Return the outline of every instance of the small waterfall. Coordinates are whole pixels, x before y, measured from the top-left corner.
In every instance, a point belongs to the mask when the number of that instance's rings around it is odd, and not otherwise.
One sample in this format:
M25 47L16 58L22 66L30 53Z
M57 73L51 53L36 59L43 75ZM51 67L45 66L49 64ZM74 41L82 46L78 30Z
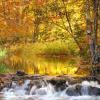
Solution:
M82 81L82 86L81 91L82 95L89 95L89 87L90 83L88 81L84 81L83 83Z
M11 85L11 87L7 87L2 90L3 96L5 98L1 100L20 100L18 99L23 100L100 100L100 84L97 83L99 82L92 82L94 81L88 82L89 81L84 81L81 83L72 85L68 84L68 82L64 83L67 84L66 88L63 90L57 91L59 90L55 88L60 88L56 86L55 85L42 80L38 80L34 81L30 80L25 80L23 84L19 85L18 83L13 81Z

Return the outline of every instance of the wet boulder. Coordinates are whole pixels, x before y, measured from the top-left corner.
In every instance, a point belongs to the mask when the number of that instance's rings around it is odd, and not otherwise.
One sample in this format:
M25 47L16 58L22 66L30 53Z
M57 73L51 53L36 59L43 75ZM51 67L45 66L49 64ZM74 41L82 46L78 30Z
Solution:
M0 81L0 91L3 89L5 84L4 83L1 78Z
M16 73L17 76L23 76L28 75L23 71L18 70Z
M79 85L75 85L77 86L72 86L67 88L66 93L68 96L77 96L81 95L81 86Z
M65 90L68 85L66 84L66 80L56 79L52 79L48 81L51 85L53 85L56 91L61 91Z
M75 85L77 86L72 86L67 88L66 93L67 95L72 96L80 96L85 95L96 96L100 96L100 88L97 87L87 86Z
M41 95L45 95L46 93L45 89L42 87L45 87L46 86L43 80L31 80L30 85L29 83L30 90L30 94L33 95L37 94Z
M41 88L42 86L46 86L47 85L45 81L41 79L37 79L39 80L31 80L29 86L30 84L30 87L36 86L37 88Z
M100 88L94 87L89 87L89 95L91 95L100 96Z
M2 92L3 88L8 87L10 83L9 79L5 78L0 78L0 92L1 90Z

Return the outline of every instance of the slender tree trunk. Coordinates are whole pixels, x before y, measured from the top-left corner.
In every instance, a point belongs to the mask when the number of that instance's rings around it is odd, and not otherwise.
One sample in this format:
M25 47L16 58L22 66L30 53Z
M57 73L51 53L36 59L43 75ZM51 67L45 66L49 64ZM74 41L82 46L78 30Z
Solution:
M98 49L97 38L98 24L98 6L99 0L94 0L94 28L93 35L94 47L94 51L93 60L93 64L98 64L99 63L98 60Z
M39 9L37 5L37 1L35 1L35 8L34 17L35 19L34 24L34 28L33 39L33 43L37 41L39 32L39 26L40 22L39 24L39 18L37 14L37 10Z
M87 28L87 32L89 40L90 49L91 59L92 57L91 62L93 65L93 66L99 63L98 60L98 49L97 40L97 36L98 22L98 0L94 0L93 5L94 3L93 9L94 7L93 15L94 13L94 21L93 23L91 18L90 11L90 0L86 0L86 18Z
M93 21L92 23L91 19L90 10L91 12L90 5L90 0L86 0L86 20L87 28L87 32L89 39L90 50L91 60L91 66L92 64L91 69L91 73L94 77L96 75L95 68L95 66L96 68L99 63L99 59L97 58L99 58L98 51L97 36L98 37L97 35L98 31L98 6L99 0L93 0L93 14L94 18L93 16Z
M39 24L37 23L38 19L37 17L36 17L34 25L34 31L33 38L33 42L36 42L38 38L39 30Z
M94 49L92 36L93 32L93 25L90 12L90 0L86 0L86 28L89 42L90 50L89 48L90 53L89 51L90 55L90 59L91 58L90 60L92 64L92 60L94 53Z
M68 15L68 10L67 12L66 6L64 2L64 0L62 0L63 5L64 7L66 20L68 24L70 30L70 34L72 38L73 38L77 45L79 49L80 53L80 56L82 52L82 48L80 44L74 35L71 23ZM65 28L67 31L66 25Z

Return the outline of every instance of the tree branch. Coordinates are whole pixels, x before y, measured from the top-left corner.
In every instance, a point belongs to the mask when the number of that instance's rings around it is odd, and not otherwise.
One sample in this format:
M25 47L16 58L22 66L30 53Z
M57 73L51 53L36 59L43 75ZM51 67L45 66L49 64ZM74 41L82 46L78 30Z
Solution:
M64 0L62 0L65 11L66 20L67 20L70 30L70 34L76 43L80 50L81 52L82 48L76 38L73 33L72 27L70 21L68 17L68 14L65 3L64 4Z

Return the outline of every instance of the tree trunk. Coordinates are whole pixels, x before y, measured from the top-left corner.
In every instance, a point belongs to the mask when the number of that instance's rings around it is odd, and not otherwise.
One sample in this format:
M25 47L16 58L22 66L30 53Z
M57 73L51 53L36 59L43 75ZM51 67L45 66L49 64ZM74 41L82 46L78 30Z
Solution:
M94 7L93 15L94 13L94 22L92 22L90 12L90 0L86 0L86 18L87 28L87 32L89 40L90 50L91 58L91 62L93 65L94 66L99 63L98 60L98 49L97 40L97 36L98 22L98 0L94 0L93 5L94 3L93 9Z
M39 30L38 18L36 18L34 25L34 31L33 38L33 42L36 42L38 38Z
M35 1L35 5L34 18L35 19L34 22L34 28L33 39L33 43L37 41L39 32L39 27L40 21L39 17L37 13L39 8L38 9L37 2L38 1Z
M91 60L91 65L92 63L91 69L92 75L95 76L96 74L96 72L94 70L97 66L99 64L99 60L98 49L97 39L98 35L97 37L98 29L98 6L99 0L93 0L93 14L94 18L92 23L91 19L90 10L91 10L90 7L90 0L86 0L86 20L87 28L87 32L89 39L90 50Z
M94 45L94 49L93 62L92 60L93 64L98 64L99 63L98 60L98 49L97 38L98 24L98 6L99 0L94 0L93 4L94 2L94 24L93 37Z

